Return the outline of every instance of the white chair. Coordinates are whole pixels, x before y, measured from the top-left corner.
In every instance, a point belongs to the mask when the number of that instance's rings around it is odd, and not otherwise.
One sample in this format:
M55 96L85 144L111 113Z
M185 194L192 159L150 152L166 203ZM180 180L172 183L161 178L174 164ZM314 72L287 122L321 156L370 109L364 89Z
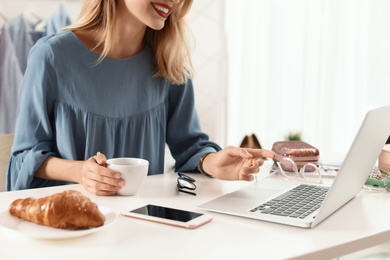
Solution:
M1 134L0 137L0 192L5 191L5 185L7 170L9 159L10 159L11 151L12 143L13 145L14 134Z

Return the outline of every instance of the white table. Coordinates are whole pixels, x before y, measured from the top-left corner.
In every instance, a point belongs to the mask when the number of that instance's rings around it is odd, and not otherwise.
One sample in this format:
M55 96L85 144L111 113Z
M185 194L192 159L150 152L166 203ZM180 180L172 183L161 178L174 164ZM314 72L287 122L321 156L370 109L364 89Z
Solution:
M390 194L363 191L349 203L313 229L304 229L209 212L214 217L213 221L195 230L190 230L121 216L119 212L149 203L201 212L197 206L220 195L249 184L245 182L230 182L207 178L198 174L192 175L197 181L197 196L176 192L176 173L168 173L148 177L138 196L122 197L118 196L104 197L95 196L85 191L81 185L73 185L0 193L0 212L6 211L10 203L17 198L45 196L68 189L80 190L99 205L112 209L117 215L116 221L109 227L93 234L78 238L50 241L27 238L16 232L0 228L0 259L139 259L304 259L330 259L386 242L390 240Z

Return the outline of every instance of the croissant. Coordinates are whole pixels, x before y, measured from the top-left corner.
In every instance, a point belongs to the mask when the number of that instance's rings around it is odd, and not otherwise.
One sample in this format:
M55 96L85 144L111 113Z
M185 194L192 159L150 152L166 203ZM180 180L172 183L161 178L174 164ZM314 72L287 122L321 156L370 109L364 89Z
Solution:
M33 198L17 199L10 204L9 209L10 214L25 220L38 224L57 228L74 230L79 229L98 227L103 225L105 221L105 216L100 211L95 203L78 191L72 190L68 190L63 192L40 198Z

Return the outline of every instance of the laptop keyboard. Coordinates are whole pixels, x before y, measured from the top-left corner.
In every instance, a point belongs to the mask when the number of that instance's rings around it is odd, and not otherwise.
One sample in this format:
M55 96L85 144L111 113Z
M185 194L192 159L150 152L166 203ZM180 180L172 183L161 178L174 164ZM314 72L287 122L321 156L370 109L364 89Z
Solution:
M259 212L263 214L267 214L276 215L295 218L304 218L312 213L320 207L323 200L329 188L305 184L302 184L288 191L277 197L258 206L251 210L251 212Z

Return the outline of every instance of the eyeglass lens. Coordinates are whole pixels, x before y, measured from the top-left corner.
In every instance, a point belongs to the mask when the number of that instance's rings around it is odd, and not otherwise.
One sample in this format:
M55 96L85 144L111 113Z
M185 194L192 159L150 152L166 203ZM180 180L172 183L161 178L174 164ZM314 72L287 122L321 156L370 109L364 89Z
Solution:
M320 172L317 166L318 165L312 164L314 163L299 164L295 163L291 158L284 158L279 162L277 162L277 164L281 173L287 177L292 178L300 177L304 179L305 181L313 183L322 183L322 180Z
M179 178L181 178L190 182L195 182L196 180L189 176L183 173L179 172L178 171Z
M196 189L196 185L194 183L190 182L189 181L184 179L178 178L178 184L180 188L184 188L192 190L195 190Z
M197 194L189 190L195 190L196 188L195 179L192 178L182 173L178 173L179 177L177 179L177 189L178 191L193 195L195 195Z

